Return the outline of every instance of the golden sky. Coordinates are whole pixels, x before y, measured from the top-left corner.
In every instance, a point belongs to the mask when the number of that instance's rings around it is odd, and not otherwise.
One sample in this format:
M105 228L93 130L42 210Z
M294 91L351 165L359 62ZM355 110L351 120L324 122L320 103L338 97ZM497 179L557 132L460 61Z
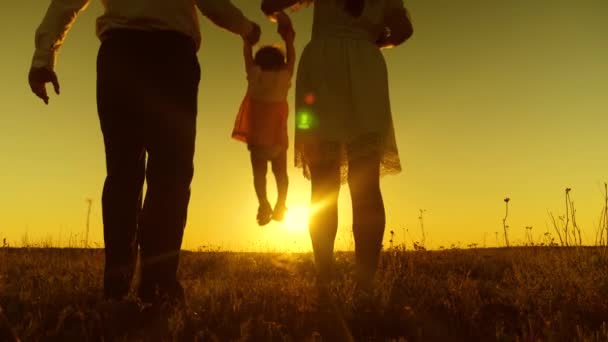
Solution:
M524 243L525 227L530 226L537 242L547 230L552 231L549 213L564 214L564 189L570 186L577 211L577 220L589 242L593 243L602 206L603 183L608 180L608 141L605 134L608 127L608 20L608 2L604 0L517 0L505 1L467 0L407 0L416 32L407 44L385 52L389 73L393 115L404 172L382 179L387 214L387 232L394 229L396 242L420 240L419 209L423 209L427 243L431 247L474 244L497 246L496 231L501 232L505 206L503 199L510 196L508 223L511 243ZM63 244L82 239L86 220L86 198L93 198L90 240L102 244L100 197L105 173L103 145L95 105L95 64L99 43L94 33L94 19L101 14L101 2L94 0L74 25L61 51L57 70L63 93L46 106L30 93L26 78L34 45L34 31L45 12L48 1L1 1L0 14L2 51L0 69L0 237L18 245L26 234L30 241ZM199 95L198 133L194 180L184 247L190 249L211 245L226 249L279 250L311 250L305 226L296 219L305 215L309 197L309 184L290 160L289 224L274 224L261 228L255 224L256 204L246 146L229 138L233 122L246 86L239 38L202 20L203 45L198 55L203 69ZM234 0L246 15L262 24L264 44L280 42L274 28L258 11L258 0ZM338 248L351 248L349 196L345 186L340 199L340 228ZM311 9L302 10L292 15L297 33L296 49L299 53L310 36ZM289 137L293 137L293 113L291 113ZM289 100L293 105L293 88Z

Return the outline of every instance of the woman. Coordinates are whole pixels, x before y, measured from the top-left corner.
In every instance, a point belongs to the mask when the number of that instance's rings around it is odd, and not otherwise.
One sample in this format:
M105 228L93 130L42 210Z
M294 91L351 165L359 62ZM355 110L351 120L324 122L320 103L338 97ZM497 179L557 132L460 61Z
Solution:
M296 165L303 168L305 176L311 180L311 214L309 226L318 276L321 283L327 283L332 273L334 244L338 223L337 201L341 184L348 183L352 198L356 264L356 278L361 289L370 289L378 265L385 225L385 213L379 181L381 175L401 171L392 121L389 98L387 69L380 48L400 45L412 35L413 30L402 0L315 0L311 40L304 49L299 63L296 84L296 118L295 155ZM263 0L262 9L268 17L291 6L309 3L313 0Z

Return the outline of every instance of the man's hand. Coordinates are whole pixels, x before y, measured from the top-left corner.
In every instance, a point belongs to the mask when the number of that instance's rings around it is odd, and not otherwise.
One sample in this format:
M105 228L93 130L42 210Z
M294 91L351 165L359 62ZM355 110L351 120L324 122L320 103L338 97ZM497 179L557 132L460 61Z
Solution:
M260 39L261 34L261 30L260 26L256 23L255 22L251 22L252 26L252 28L248 34L244 36L243 37L244 40L252 46L258 43Z
M47 105L49 101L49 97L47 93L46 87L46 83L52 83L55 93L59 95L60 91L59 83L55 72L47 68L41 67L31 67L28 77L30 86L32 91L36 96L41 98Z

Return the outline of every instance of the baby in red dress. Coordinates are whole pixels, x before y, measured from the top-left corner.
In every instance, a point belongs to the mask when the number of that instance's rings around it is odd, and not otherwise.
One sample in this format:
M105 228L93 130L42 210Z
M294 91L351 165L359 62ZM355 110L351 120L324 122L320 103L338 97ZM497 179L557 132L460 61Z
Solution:
M259 225L266 225L273 219L277 221L282 221L286 210L286 201L288 186L287 163L287 152L288 144L287 123L288 111L287 96L290 86L295 64L294 31L289 17L283 12L278 12L275 17L278 24L278 32L286 43L285 54L277 46L263 46L253 56L251 44L244 40L244 57L247 74L248 86L247 92L241 104L232 134L233 138L247 143L250 155L254 178L254 186L259 205L256 219ZM269 203L266 190L266 177L268 161L270 162L277 186L277 199L274 209Z

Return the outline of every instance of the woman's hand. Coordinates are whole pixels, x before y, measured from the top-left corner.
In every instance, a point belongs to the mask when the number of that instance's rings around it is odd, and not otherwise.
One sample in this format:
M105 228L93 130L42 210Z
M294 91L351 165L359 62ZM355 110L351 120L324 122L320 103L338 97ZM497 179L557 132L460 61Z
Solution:
M394 47L392 46L394 45L389 42L389 38L391 33L390 28L386 27L382 30L382 32L378 38L375 42L375 43L380 49Z
M381 48L391 47L399 45L403 43L413 35L413 27L406 9L404 7L399 9L393 9L385 16L384 21L385 28L383 32L376 42L377 45Z

